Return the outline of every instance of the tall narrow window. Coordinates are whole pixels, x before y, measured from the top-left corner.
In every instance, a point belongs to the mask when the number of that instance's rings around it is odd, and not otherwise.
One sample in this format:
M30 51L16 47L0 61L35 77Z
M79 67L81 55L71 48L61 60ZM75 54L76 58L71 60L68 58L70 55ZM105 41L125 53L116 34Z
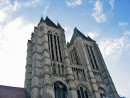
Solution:
M66 97L67 93L67 88L62 82L58 81L54 83L55 97L56 98L67 98L67 95Z
M70 53L72 61L73 64L74 62L74 60L72 51L71 49Z
M58 73L61 74L60 69L60 65L58 65Z
M96 67L97 70L99 70L95 57L91 46L90 45L90 49L94 60Z
M64 66L62 64L62 75L64 75Z
M82 87L80 87L80 90L82 98L86 98L84 96L84 92Z
M78 70L76 68L76 72L77 80L79 80Z
M61 98L61 94L60 89L59 87L56 92L57 92L57 94L56 98Z
M61 98L65 98L65 94L66 95L63 88L62 90L61 88Z
M54 54L53 47L52 34L50 34L50 36L51 48L52 60L54 60Z
M53 64L53 72L55 75L56 71L55 64Z
M74 49L72 49L73 60L76 65L76 59L74 51Z
M76 48L74 46L74 51L76 62L76 64L79 64L78 57L76 52Z
M92 60L92 56L91 55L87 45L86 44L86 48L90 59L91 64L93 69L95 69L94 66L94 64Z
M88 94L87 91L84 91L85 95L85 98L88 98Z
M106 95L104 93L100 93L100 97L103 98L105 98Z
M87 91L88 90L83 90L83 88L82 87L78 88L81 90L77 90L77 94L78 98L89 98Z
M58 44L60 57L60 61L62 62L62 59L60 46L59 36L57 36Z
M56 59L58 62L58 54L56 41L56 35L54 35L54 39L55 45L56 55Z
M86 78L84 70L83 71L84 80L86 81Z
M48 32L48 41L49 51L50 49L50 34Z
M80 92L81 91L77 90L77 94L78 98L81 98Z
M69 51L71 62L72 64L73 62L71 51Z

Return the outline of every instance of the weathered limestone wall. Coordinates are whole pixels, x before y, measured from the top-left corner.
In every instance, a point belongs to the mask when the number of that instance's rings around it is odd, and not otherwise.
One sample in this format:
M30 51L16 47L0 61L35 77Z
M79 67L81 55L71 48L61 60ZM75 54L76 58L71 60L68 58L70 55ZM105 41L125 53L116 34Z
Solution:
M61 39L62 43L61 47L62 46L63 55L64 59L63 57L64 61L65 66L66 64L66 72L67 78L66 79L68 83L68 88L69 92L68 90L69 96L67 97L72 98L77 98L76 83L75 85L74 75L72 71L71 64L70 66L70 61L67 48L66 43L65 37L64 33L62 33Z
M82 65L85 66L86 66L86 71L85 69L86 75L87 77L88 75L89 83L89 84L91 88L91 95L92 93L91 97L94 98L100 98L100 96L98 90L97 84L95 78L93 74L92 69L90 65L90 63L88 55L86 52L86 50L84 44L84 40L83 42L82 38L78 37L77 39L77 43L80 43L78 45L80 46L76 48L79 48L81 56L83 56L80 58L84 58L82 62Z
M26 65L26 69L25 78L24 87L26 88L27 92L29 95L30 97L31 90L31 86L32 74L31 76L32 72L32 63L33 49L33 45L31 41L32 40L28 40L27 48L27 52Z
M103 82L106 86L106 89L108 93L108 96L111 98L119 98L119 96L115 88L114 84L108 71L102 56L99 48L97 44L94 44L94 49L98 63L99 63L99 69L101 73L101 75Z
M103 93L102 89L98 89L101 87L106 91L106 95L110 98L117 98L119 97L117 93L109 73L104 62L103 58L97 45L95 42L89 40L87 41L83 39L80 36L76 37L71 47L67 48L66 43L64 31L61 27L60 29L53 27L49 26L42 20L43 21L38 24L38 26L34 28L34 33L32 33L32 35L31 40L28 41L27 56L26 72L25 77L25 87L28 93L31 97L32 98L55 98L54 89L54 83L58 81L62 82L67 88L67 98L77 98L77 90L81 87L79 86L84 87L84 90L87 90L89 98L101 98L99 93ZM96 60L98 67L97 69L93 69L92 66L92 61L90 61L90 54L86 49L85 44L92 47L92 51L89 46L89 48L92 57L94 55L95 58L92 58L92 59L95 65L94 59L95 60ZM79 60L78 64L75 59L74 63L69 61L72 59L70 55L69 57L68 51L70 48L74 49L73 52L76 51L78 57L76 58L76 54L75 57L72 58L78 59ZM80 77L79 81L76 77L75 77L77 73L71 68L75 68L80 69L80 70L78 74ZM54 76L53 69L53 64L57 65L56 66L56 73ZM50 43L48 39L50 39L49 32L49 30L52 36L51 40L53 45L49 44ZM54 55L54 60L52 60L52 53L51 49L53 49ZM101 76L96 76L94 72L96 71L99 75L101 72ZM60 68L57 66L63 66L64 69ZM85 76L82 72L82 71L84 71ZM58 42L58 37L59 39L60 42ZM93 66L96 68L96 65ZM61 54L60 52L59 50L61 50ZM84 77L84 79L80 79L83 78Z

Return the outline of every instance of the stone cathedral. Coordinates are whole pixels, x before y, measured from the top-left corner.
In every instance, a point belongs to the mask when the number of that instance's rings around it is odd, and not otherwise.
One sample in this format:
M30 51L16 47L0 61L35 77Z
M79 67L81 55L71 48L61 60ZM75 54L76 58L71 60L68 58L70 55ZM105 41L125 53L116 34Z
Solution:
M45 20L41 17L40 21L36 27L34 27L34 31L31 36L31 40L28 40L27 47L27 62L26 66L25 83L25 88L27 92L28 96L28 98L119 98L119 96L109 73L106 66L99 48L96 42L88 36L83 35L75 26L74 31L70 42L66 44L65 36L65 32L63 28L61 27L59 23L56 26L47 16Z

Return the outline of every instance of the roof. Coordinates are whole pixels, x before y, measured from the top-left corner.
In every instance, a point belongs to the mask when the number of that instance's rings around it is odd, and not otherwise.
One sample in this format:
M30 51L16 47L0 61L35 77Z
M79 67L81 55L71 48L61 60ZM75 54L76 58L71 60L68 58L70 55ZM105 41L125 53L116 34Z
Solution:
M63 29L59 23L58 22L57 27L59 29Z
M83 33L81 33L75 26L74 31L74 32L71 39L70 43L67 44L68 47L73 43L76 37L80 36L82 39L93 42L97 42L95 41L88 36L87 38Z
M59 29L63 29L59 23L57 25L51 21L47 16L45 20L44 20L42 16L38 24L38 25L43 22L44 22L49 26Z
M30 98L28 97L27 96L25 92L25 89L24 88L14 87L6 86L0 85L0 98Z
M57 28L57 26L47 17L46 16L45 22L47 25L52 27Z
M41 17L41 18L38 24L38 25L43 22L44 22L44 20L42 16Z

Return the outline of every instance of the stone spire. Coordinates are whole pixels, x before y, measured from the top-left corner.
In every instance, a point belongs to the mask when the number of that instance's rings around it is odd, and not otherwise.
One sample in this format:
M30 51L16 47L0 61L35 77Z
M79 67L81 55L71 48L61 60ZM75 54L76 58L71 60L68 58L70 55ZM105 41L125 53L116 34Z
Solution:
M49 26L56 28L58 27L48 18L48 15L45 20L45 23Z
M57 27L59 29L63 29L59 23L58 22Z
M44 20L42 16L41 17L41 18L38 24L38 25L43 22L44 22Z

